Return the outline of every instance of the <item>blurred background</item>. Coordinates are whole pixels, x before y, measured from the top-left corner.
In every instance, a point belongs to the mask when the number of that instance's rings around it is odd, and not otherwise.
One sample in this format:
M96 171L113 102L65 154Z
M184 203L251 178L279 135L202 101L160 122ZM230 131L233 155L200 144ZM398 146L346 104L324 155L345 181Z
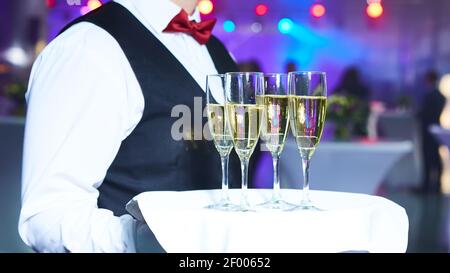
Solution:
M327 72L329 93L327 119L322 141L312 161L311 188L317 190L333 190L380 195L388 198L406 208L410 221L409 252L450 252L450 156L447 146L450 142L450 108L447 104L450 90L450 49L450 1L445 0L233 0L201 0L198 5L203 18L218 18L214 34L223 41L238 63L241 71L286 72L300 70L317 70ZM0 252L30 252L17 235L17 223L20 206L20 176L25 109L24 95L32 63L36 57L67 23L107 2L96 0L0 0L0 246ZM293 139L289 139L281 159L282 186L297 188L301 186L300 161ZM269 155L262 151L254 163L257 170L252 187L272 187L272 163Z

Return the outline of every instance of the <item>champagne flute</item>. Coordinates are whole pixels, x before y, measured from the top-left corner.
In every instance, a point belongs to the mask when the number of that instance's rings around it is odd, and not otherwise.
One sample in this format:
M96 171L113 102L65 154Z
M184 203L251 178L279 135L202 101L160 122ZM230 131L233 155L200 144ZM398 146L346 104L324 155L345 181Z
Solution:
M323 72L291 72L289 75L289 101L290 123L302 161L304 182L302 191L303 195L301 203L292 210L302 209L300 210L320 210L312 204L309 195L309 174L310 160L314 153L317 146L320 141L324 125L326 113L327 93L326 74Z
M289 125L288 94L288 75L279 73L264 74L264 95L257 97L257 103L263 106L263 114L261 130L261 137L271 154L273 163L273 171L274 175L273 180L273 185L272 198L267 202L257 205L260 207L270 209L279 209L284 210L293 208L295 205L289 203L283 200L282 199L280 191L279 164L279 159L284 147Z
M226 121L227 118L225 114L225 97L224 84L225 76L222 74L218 74L214 75L207 75L206 82L206 89L208 126L216 148L219 153L221 159L222 177L221 200L217 203L209 205L206 208L222 210L237 210L238 206L232 204L229 196L228 169L229 156L233 148L233 143L230 131Z
M249 72L243 73L239 72L225 73L226 112L228 118L228 122L232 137L235 149L241 161L242 187L240 210L245 211L251 210L247 195L248 183L248 167L250 158L258 142L262 120L263 107L255 102L258 96L264 95L263 80L263 73L253 72Z

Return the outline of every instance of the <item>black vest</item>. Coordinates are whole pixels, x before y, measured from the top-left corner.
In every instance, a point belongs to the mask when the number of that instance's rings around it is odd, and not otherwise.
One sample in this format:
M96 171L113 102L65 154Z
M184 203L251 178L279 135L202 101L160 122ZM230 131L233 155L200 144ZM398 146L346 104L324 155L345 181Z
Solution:
M118 42L126 56L136 76L142 90L145 101L145 107L142 119L131 134L122 143L118 153L107 173L103 183L99 189L98 207L113 210L115 215L126 214L125 205L134 196L144 191L166 190L170 191L220 188L221 178L220 157L211 141L174 140L171 134L172 126L180 117L171 117L172 108L177 105L187 105L192 113L191 123L194 127L194 97L202 99L202 112L207 101L202 89L183 66L158 39L125 8L119 4L111 2L65 26L64 30L79 22L90 22L105 30ZM221 42L212 36L206 45L219 73L237 71L236 65ZM233 152L230 158L230 184L239 185L240 178L238 158ZM202 116L202 127L206 122L206 118Z

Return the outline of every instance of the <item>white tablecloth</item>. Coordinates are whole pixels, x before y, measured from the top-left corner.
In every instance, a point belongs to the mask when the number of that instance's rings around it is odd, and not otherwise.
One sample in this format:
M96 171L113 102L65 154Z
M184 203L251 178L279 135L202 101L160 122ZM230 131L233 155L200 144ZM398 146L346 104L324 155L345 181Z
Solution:
M144 218L163 248L169 253L196 252L253 252L257 253L268 252L331 252L354 251L385 252L406 252L408 236L408 218L404 209L398 205L382 197L359 194L321 191L311 191L311 197L315 204L325 211L300 211L288 212L270 211L248 212L228 212L204 209L203 207L221 198L219 189L207 191L161 192L145 192L135 197L127 206L127 210L137 218ZM251 189L248 198L253 205L269 199L271 190ZM287 201L298 203L301 194L301 190L282 190L282 194ZM239 203L240 189L234 189L230 191L232 201Z
M374 143L352 142L321 142L311 160L310 175L310 186L312 189L323 190L340 191L370 194L376 194L377 190L387 173L394 165L399 160L404 156L412 152L412 143L409 141L398 141L394 142L378 142ZM301 188L303 181L300 156L296 145L294 139L290 139L286 143L285 148L280 161L280 173L282 185L288 188Z

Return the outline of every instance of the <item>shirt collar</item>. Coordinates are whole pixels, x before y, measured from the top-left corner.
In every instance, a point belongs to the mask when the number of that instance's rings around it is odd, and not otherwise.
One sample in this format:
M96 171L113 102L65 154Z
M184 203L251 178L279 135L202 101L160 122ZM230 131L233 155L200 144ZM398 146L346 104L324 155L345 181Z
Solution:
M181 8L170 0L115 0L120 3L126 2L126 4L133 6L135 10L139 13L143 20L144 20L155 30L161 33L166 28L169 23L181 10ZM200 14L197 8L196 8L193 14L189 16L189 20L194 20L199 23L200 19Z

